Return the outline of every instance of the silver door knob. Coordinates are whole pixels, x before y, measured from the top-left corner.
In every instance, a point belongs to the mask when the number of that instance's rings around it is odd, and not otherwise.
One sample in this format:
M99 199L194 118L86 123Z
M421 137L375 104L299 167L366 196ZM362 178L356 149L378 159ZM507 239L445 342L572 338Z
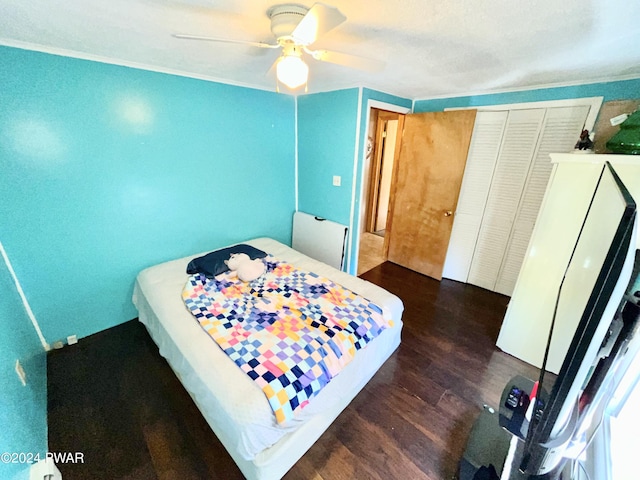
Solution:
M451 211L445 211L444 214L445 217L448 217L453 215L453 212Z

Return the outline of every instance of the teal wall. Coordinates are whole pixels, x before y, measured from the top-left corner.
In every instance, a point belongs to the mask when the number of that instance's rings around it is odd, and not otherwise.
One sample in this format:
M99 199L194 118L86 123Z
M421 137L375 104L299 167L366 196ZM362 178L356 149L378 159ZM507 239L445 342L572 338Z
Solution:
M360 192L362 185L362 161L367 130L366 119L367 103L370 99L411 108L410 100L363 88L361 97L359 89L350 89L299 96L297 103L298 133L298 207L301 211L322 217L348 226L352 225L351 234L353 238L345 270L355 275L359 224ZM337 187L332 185L333 175L341 175L341 186ZM352 201L354 197L354 166L356 171L355 203ZM357 158L354 158L357 138L359 141ZM352 202L354 206L352 217Z
M44 455L47 449L46 353L24 308L13 280L5 263L0 256L0 453L9 452L29 452ZM0 479L28 479L28 466L21 464L7 464L0 462ZM27 385L23 386L15 372L15 360L20 360L27 376Z
M259 236L269 236L289 244L294 200L295 98L285 95L5 47L0 47L0 236L48 343L76 334L81 338L137 316L130 299L137 272L152 264Z
M351 204L358 101L358 89L343 90L299 96L297 101L298 135L298 207L300 211L322 217L349 226ZM333 186L332 181L335 175L341 176L341 187Z
M614 100L633 99L640 98L640 79L559 87L491 94L445 98L417 100L414 107L415 113L441 111L448 108L495 105L579 98L603 96L605 102Z

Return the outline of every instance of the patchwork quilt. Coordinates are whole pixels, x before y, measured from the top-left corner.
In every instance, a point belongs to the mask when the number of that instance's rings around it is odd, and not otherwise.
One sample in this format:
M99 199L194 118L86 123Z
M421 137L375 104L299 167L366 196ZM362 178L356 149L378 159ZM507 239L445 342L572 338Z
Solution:
M245 283L227 273L211 278L198 274L190 276L182 294L185 304L203 328L232 360L262 388L273 410L278 423L283 423L291 419L334 377L349 363L356 353L393 323L390 319L385 319L381 308L349 290L313 273L300 270L292 265L269 256L263 260L267 266L266 273L254 281Z

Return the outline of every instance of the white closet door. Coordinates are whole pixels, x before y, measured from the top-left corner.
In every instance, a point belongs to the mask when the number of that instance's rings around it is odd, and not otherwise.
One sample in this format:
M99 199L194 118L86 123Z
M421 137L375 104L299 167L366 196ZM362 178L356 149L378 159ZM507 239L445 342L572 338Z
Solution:
M515 220L502 262L494 290L505 295L511 296L526 253L529 242L547 186L552 170L551 160L549 154L556 152L568 152L572 151L586 120L590 107L585 105L575 107L559 107L547 109L535 154L529 168L526 183L520 201Z
M508 115L507 110L497 112L477 112L474 128L455 214L453 226L442 276L451 279L466 283L478 235L496 161L499 151Z
M546 109L510 110L501 147L496 164L468 277L468 282L490 290L494 290L529 169L530 164L536 149Z

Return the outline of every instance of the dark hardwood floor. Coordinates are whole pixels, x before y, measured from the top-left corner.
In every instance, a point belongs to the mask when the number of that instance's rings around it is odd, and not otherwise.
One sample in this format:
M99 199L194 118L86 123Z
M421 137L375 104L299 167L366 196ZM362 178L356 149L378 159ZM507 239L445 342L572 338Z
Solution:
M496 407L505 384L517 373L534 378L536 369L496 349L495 342L509 298L473 286L446 280L439 282L387 262L361 276L400 296L405 305L402 344L369 383L317 442L285 476L287 480L382 479L453 479L470 430L484 403ZM48 411L50 452L84 452L84 464L59 464L64 480L83 479L242 479L242 475L213 433L139 322L132 321L81 340L78 344L50 352L48 359Z

